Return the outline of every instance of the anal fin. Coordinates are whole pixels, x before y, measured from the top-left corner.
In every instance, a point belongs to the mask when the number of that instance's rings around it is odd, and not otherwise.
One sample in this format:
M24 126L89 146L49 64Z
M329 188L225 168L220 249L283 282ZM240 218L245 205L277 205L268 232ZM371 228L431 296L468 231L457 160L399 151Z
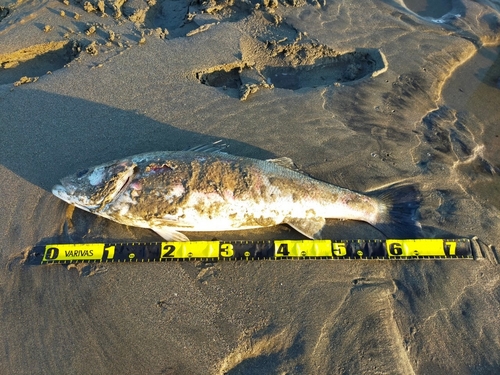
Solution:
M151 229L167 241L175 241L184 242L189 241L189 238L185 235L167 226L158 226L154 227L151 227Z
M288 218L283 222L289 225L293 228L307 237L313 239L321 239L321 231L324 226L326 222L325 218L319 217L313 218L306 218L308 219L300 218Z

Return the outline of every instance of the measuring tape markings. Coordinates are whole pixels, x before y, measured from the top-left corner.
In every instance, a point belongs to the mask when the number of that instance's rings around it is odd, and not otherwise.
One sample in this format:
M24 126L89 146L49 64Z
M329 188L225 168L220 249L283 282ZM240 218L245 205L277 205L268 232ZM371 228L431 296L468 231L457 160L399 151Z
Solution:
M199 260L214 261L227 260L288 259L440 259L473 258L470 239L388 239L386 240L286 240L264 241L201 241L179 242L127 243L55 244L46 245L36 255L40 260L39 264L54 263L97 262L134 262Z

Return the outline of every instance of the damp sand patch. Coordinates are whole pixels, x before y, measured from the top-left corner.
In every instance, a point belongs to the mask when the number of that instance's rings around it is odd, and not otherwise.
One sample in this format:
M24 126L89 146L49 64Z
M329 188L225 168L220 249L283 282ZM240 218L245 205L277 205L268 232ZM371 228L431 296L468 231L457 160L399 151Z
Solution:
M438 19L442 17L453 9L453 4L451 0L403 0L406 7L417 14L422 17L430 17L436 19Z

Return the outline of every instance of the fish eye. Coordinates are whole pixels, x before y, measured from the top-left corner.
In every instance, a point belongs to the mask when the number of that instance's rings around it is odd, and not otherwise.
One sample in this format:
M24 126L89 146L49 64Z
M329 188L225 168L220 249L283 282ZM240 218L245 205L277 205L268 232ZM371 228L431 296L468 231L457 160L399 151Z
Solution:
M79 172L76 174L77 178L81 178L83 176L88 173L89 169L84 169L86 170L83 170Z

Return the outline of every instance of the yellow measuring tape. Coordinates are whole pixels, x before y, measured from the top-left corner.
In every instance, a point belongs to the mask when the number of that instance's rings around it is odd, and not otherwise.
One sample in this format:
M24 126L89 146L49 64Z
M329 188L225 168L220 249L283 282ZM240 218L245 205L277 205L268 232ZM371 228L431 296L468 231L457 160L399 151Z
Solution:
M89 262L147 262L196 260L217 261L226 260L295 259L449 259L473 259L473 254L470 239L398 239L376 240L285 240L263 241L201 241L177 242L121 243L54 244L35 247L30 253L28 258L30 264L35 264Z

